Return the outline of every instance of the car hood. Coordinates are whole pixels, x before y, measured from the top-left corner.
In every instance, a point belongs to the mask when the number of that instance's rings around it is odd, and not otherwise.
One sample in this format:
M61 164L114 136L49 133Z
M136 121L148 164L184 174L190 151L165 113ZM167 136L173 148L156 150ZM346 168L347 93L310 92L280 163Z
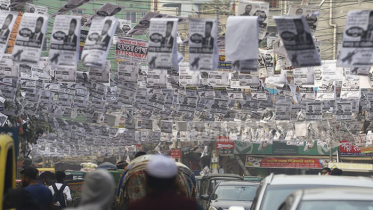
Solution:
M234 206L241 206L245 208L245 210L249 210L252 204L252 201L237 201L219 200L212 200L210 205L213 206L217 209L220 207L221 208L224 210L230 209L229 208L229 207Z

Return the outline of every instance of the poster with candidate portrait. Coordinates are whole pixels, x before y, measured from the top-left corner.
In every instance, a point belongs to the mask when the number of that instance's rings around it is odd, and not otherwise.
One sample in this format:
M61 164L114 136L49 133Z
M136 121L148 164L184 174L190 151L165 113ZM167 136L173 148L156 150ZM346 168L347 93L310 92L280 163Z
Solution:
M218 26L216 19L190 19L189 28L189 56L190 70L203 70L212 71L216 69L218 63L219 57L216 39L218 34L217 32Z
M1 26L0 33L0 59L4 54L7 47L8 40L12 31L14 25L17 18L18 14L19 13L15 12L2 11L0 14L0 22Z
M48 8L43 6L36 5L28 3L26 3L26 12L28 13L32 13L39 14L48 15Z
M165 19L161 19L153 18L150 25L149 32L149 37L148 60L148 65L149 69L159 69L170 70L173 66L177 70L179 69L178 65L177 52L177 45L176 41L177 33L178 19L169 18Z
M76 68L79 60L79 52L81 25L81 17L77 16L58 15L55 19L52 32L50 41L49 60L51 67L63 67Z
M322 106L322 102L310 102L306 103L306 120L313 120L318 121L322 120L322 110L323 112Z
M352 103L351 101L349 102L337 102L336 104L336 108L335 112L336 120L351 120L352 116Z
M288 13L288 15L303 15L305 18L309 26L311 33L315 33L317 26L317 25L319 21L319 17L317 16L320 11L320 7L319 6L307 5L291 4Z
M112 43L112 38L115 32L117 25L118 20L114 17L109 16L104 18L102 17L95 17L92 22L86 41L82 54L82 58L81 58L83 65L87 67L91 67L103 69L105 66L105 62Z
M260 40L264 39L265 35L266 35L268 22L269 14L269 3L265 2L253 1L242 0L239 0L238 8L236 12L236 16L255 16L259 17L259 38Z
M8 11L9 10L10 0L0 0L0 10L4 10Z
M315 45L313 37L309 29L309 27L304 16L284 16L280 17L278 16L273 18L275 21L282 41L286 50L288 59L290 60L293 67L306 67L319 66L321 65L321 61Z
M19 27L18 34L17 34L14 48L12 54L14 62L25 63L36 65L39 63L41 53L43 44L45 40L45 36L48 24L48 15L42 15L30 13L25 13L22 18Z
M54 14L53 15L52 17L56 17L54 16L59 15L66 14L67 12L85 4L91 1L92 0L68 0L66 4L62 7Z
M369 66L373 65L373 56L365 56L373 53L373 10L363 10L361 11L352 11L348 13L346 21L343 35L342 46L337 63L337 66L346 67Z

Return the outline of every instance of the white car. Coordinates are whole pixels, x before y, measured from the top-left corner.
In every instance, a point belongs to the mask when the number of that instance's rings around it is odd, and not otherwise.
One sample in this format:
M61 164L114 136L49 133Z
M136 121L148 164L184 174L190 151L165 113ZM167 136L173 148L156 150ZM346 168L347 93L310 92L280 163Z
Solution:
M273 210L278 209L282 202L292 193L297 190L303 189L318 188L343 187L358 187L369 188L373 189L373 179L370 178L360 177L328 176L306 175L277 175L271 174L264 179L259 186L255 197L250 210Z
M337 210L341 209L348 210L373 209L373 189L365 188L319 188L317 189L309 189L299 190L291 194L281 205L277 210L309 210L313 209L322 210Z

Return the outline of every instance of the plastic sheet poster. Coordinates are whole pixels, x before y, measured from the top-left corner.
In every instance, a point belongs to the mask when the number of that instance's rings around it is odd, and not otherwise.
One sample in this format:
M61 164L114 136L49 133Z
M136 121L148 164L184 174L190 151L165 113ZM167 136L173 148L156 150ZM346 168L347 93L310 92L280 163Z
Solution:
M9 10L10 0L0 0L0 10Z
M6 54L1 58L0 63L0 78L13 78L17 79L19 76L19 66L13 63L12 57L10 54Z
M43 45L45 40L45 36L48 24L48 16L44 15L35 14L29 13L25 13L22 18L21 21L16 39L15 45L12 54L15 62L26 63L37 65L39 61Z
M306 106L306 120L322 120L322 110L323 112L322 103L320 102L308 102Z
M275 21L281 38L287 53L287 56L291 62L293 67L305 67L320 66L321 62L320 57L318 53L311 33L310 32L309 27L306 21L304 16L285 16L281 17L277 16L273 17Z
M373 11L369 10L362 10L360 11L352 11L348 13L345 25L344 34L343 32L342 48L340 52L337 64L338 66L345 67L372 66L373 64L373 56L365 56L373 53Z
M67 0L69 1L52 16L55 17L57 15L65 14L69 11L81 6L84 4L85 4L91 1L92 0Z
M0 14L0 24L3 24L1 25L0 34L0 59L4 55L5 49L6 51L8 41L14 25L17 18L18 14L19 13L15 12L2 11Z
M118 22L116 18L112 17L95 17L92 22L92 26L90 28L86 41L82 54L82 58L81 59L84 66L88 67L101 68L101 69L105 67L105 62L109 52L112 42L112 38L115 32Z
M125 60L130 62L147 63L148 45L146 41L129 38L125 38L119 37L116 45L115 58Z
M103 17L112 16L116 14L121 11L124 7L122 6L117 5L109 3L105 3L104 5L97 10L95 14L91 16L91 17L84 25L84 27L90 27L94 18L97 17Z
M237 8L236 16L258 16L259 18L259 38L260 40L264 39L265 35L266 35L268 22L269 12L269 3L265 2L251 1L243 0L239 0L238 10Z
M318 16L320 11L320 7L318 6L305 5L291 4L289 10L288 15L301 15L305 16L305 18L309 26L311 33L313 33L316 31L317 25L319 21Z
M105 62L105 66L103 69L99 68L90 68L89 71L89 78L91 82L102 83L109 83L110 81L110 73L111 65L110 60L106 60Z
M151 22L149 30L149 37L148 60L148 65L149 69L157 69L170 70L173 66L177 70L179 69L178 65L177 52L177 45L176 41L177 33L178 19L173 19L169 18L165 19L159 19L153 18L155 19L151 19Z
M335 112L336 120L351 120L352 116L352 103L350 102L337 102L336 105L336 110Z
M26 12L28 13L32 13L39 14L48 15L48 8L43 6L36 5L28 3L26 3Z
M204 70L211 71L216 70L219 58L217 44L216 40L217 38L217 31L218 27L216 19L190 19L189 28L189 61L191 70Z
M63 67L76 68L79 60L79 51L81 26L81 18L77 16L58 15L55 19L52 32L50 43L49 57L50 65L53 67Z

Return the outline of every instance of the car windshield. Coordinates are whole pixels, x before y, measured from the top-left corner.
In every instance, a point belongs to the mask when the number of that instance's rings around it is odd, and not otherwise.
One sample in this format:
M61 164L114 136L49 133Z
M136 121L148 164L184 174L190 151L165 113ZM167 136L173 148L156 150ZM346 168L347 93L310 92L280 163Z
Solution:
M357 200L351 201L347 200L329 201L321 200L323 201L302 201L299 205L298 210L315 210L313 209L322 210L373 210L373 202L371 201L355 201Z
M242 201L251 201L254 199L257 187L258 186L218 186L215 192L216 196L216 200L223 200Z
M278 209L281 204L290 194L296 190L301 189L317 188L326 187L323 185L273 185L269 185L263 197L262 204L261 202L260 210L269 210Z

